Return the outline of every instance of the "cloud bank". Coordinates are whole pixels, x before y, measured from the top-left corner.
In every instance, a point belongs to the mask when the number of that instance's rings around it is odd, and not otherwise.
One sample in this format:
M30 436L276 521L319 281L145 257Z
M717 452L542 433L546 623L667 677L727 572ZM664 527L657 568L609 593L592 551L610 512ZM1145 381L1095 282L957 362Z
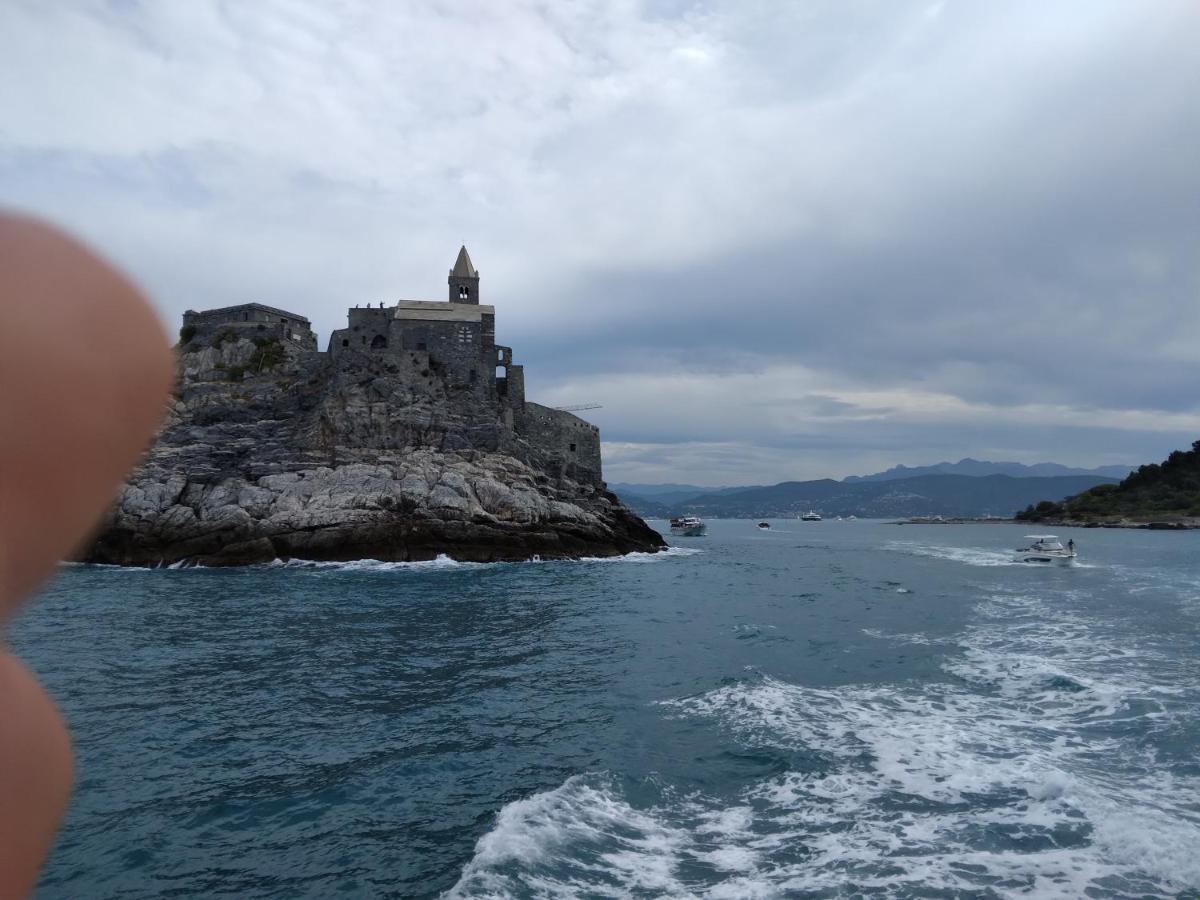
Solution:
M170 322L184 309L256 300L303 312L325 336L355 303L444 296L445 270L464 241L482 272L484 300L498 305L498 334L526 363L531 395L552 403L599 402L610 479L742 483L844 474L965 456L1092 464L1154 460L1200 433L1200 106L1200 13L1186 0L1044 4L589 2L567 4L137 3L47 4L17 0L0 6L0 201L63 221L112 255L143 282Z

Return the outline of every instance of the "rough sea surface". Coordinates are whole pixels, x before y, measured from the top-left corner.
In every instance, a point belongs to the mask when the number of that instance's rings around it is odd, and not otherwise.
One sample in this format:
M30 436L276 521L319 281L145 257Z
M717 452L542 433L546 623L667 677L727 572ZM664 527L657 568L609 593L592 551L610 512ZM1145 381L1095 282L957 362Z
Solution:
M1194 897L1200 879L1200 534L1075 530L1080 565L1048 569L1009 562L1024 530L1013 526L896 526L877 522L777 522L766 532L745 521L722 521L665 555L582 562L275 565L238 570L128 570L69 566L12 628L10 643L48 682L74 729L80 773L73 808L41 884L39 897L946 897Z

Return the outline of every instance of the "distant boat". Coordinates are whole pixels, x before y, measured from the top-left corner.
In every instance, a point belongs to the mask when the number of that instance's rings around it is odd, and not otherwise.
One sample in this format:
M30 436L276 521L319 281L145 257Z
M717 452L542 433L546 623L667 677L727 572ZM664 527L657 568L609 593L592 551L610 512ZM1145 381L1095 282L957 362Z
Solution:
M1026 539L1031 541L1030 546L1016 550L1015 561L1030 563L1057 563L1065 565L1070 564L1076 557L1073 541L1069 542L1068 547L1064 547L1055 535L1025 535Z
M822 519L821 515L811 510L800 517L800 521L821 521Z
M670 519L670 528L673 533L683 536L703 536L706 532L706 526L702 519L696 516L683 516Z
M763 530L769 530L772 526L767 522L760 522L757 524L757 528Z

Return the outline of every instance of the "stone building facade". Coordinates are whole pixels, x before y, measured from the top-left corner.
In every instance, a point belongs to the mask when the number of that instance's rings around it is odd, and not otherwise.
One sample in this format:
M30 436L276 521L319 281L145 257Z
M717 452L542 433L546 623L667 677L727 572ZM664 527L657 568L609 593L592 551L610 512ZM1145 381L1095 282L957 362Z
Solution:
M257 303L248 303L234 306L201 311L187 310L183 315L183 328L180 336L187 334L187 341L197 340L207 341L216 334L224 331L239 337L267 339L274 339L291 344L300 349L316 351L317 339L307 318L294 313Z
M507 452L519 456L535 452L543 469L580 482L602 484L599 428L568 412L533 403L526 400L523 367L515 362L512 348L495 343L495 307L480 303L480 277L464 245L449 273L447 301L409 300L348 309L348 326L331 333L327 353L313 354L325 358L334 372L384 370L409 388L405 396L423 398L436 395L456 415L469 419L472 449ZM316 340L306 318L256 303L185 314L184 325L211 333L227 327L257 335L266 330L297 348L316 352ZM389 402L402 403L399 392Z

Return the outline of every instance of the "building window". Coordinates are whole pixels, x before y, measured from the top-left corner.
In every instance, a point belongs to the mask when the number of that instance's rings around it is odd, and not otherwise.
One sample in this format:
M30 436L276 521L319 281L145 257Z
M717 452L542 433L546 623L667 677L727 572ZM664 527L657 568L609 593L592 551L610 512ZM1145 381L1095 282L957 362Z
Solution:
M248 321L249 319L249 314L244 312L243 317L243 321Z
M459 285L459 300L465 300L469 299L469 288L464 285Z
M376 335L371 342L371 349L383 349L387 347L387 339L381 335Z
M343 339L342 342L342 346L344 347L348 347L349 345L349 340L347 339Z
M469 379L471 383L476 383L478 379L477 372L475 369L471 369L469 375Z
M569 446L570 452L576 452L576 444L574 443L570 443Z
M417 342L417 351L427 351L427 344L424 342Z
M458 342L461 344L469 344L472 342L473 338L470 328L467 326L461 326L458 331Z
M281 317L280 319L280 323L283 324L287 324L288 319Z

